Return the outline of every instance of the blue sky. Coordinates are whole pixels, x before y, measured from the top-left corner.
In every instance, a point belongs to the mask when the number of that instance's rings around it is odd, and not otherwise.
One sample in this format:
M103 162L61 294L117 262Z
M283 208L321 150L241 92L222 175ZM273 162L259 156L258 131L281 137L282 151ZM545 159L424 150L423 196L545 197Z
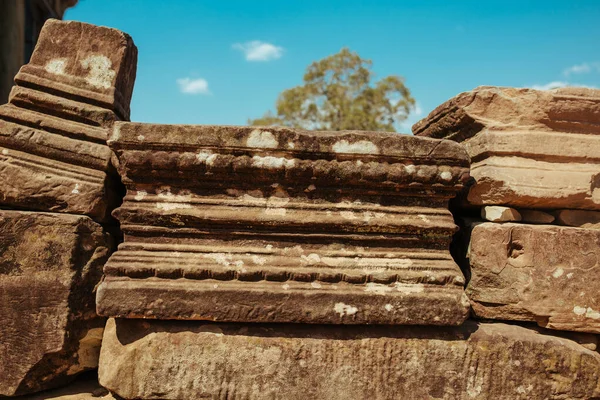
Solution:
M600 87L600 0L528 1L453 1L445 0L399 1L336 1L290 0L284 1L170 0L80 0L76 7L67 11L64 18L117 28L131 35L139 50L137 76L131 108L133 121L166 123L219 124L241 125L273 108L277 95L283 90L300 84L306 67L312 62L337 52L345 46L372 60L374 72L380 77L393 74L403 76L418 104L418 108L400 130L409 133L411 124L454 95L481 85L536 87L575 85Z

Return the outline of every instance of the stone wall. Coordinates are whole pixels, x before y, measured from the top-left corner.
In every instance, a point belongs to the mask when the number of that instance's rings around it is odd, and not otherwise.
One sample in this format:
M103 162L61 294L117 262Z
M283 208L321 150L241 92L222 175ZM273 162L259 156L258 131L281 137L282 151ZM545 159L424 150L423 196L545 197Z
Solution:
M312 132L274 127L193 126L127 123L137 52L130 38L121 32L74 22L46 24L31 62L18 72L8 105L0 106L0 335L0 397L31 393L63 385L80 372L98 367L98 385L76 385L57 392L37 393L35 399L73 398L176 399L600 399L600 355L597 350L600 318L597 278L600 274L600 91L577 89L545 91L489 87L478 88L444 103L413 128L415 136L360 131ZM71 45L55 47L57 37Z

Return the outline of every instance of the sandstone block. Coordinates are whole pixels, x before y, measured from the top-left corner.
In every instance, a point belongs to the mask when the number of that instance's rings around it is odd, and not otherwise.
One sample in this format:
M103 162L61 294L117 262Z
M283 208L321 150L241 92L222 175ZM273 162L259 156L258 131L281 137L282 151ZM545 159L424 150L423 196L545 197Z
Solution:
M15 78L16 86L12 89L8 104L0 106L0 204L12 208L88 215L98 220L104 220L121 199L119 178L111 161L112 153L106 145L107 133L115 120L129 119L129 104L135 76L137 51L130 37L117 30L80 23L49 20L43 27L38 43L29 64L23 66Z
M524 222L538 224L549 224L554 222L555 218L552 214L537 210L520 209L519 212L522 218L523 223Z
M100 226L87 217L61 214L37 213L0 210L0 322L0 396L9 396L34 392L54 387L67 381L79 372L96 367L104 321L96 315L93 291L102 276L102 266L108 257L109 239Z
M518 211L514 209L509 207L497 206L486 206L481 208L481 217L485 220L493 222L502 222L521 221L521 215Z
M560 224L569 226L593 229L600 229L600 212L580 210L559 210L557 213L557 219Z
M463 294L464 277L447 250L456 227L446 205L468 176L468 158L463 148L455 142L373 132L308 132L283 128L269 128L214 126L181 126L117 123L109 144L119 158L121 175L128 191L123 205L114 212L126 237L105 267L106 278L98 290L97 302L99 314L113 317L263 322L339 323L346 324L460 324L468 316L468 302Z
M94 373L87 373L82 377L78 377L74 382L63 388L46 391L33 395L27 396L26 400L116 400L107 390L99 385L97 377Z
M464 143L472 160L471 175L477 182L469 189L468 200L472 205L502 205L537 209L570 208L600 210L600 123L600 90L577 88L565 88L548 91L494 87L479 87L470 92L462 93L438 107L427 117L413 126L414 135L450 139Z
M600 298L597 284L600 280L600 231L587 229L543 225L503 224L484 223L476 225L472 231L468 257L472 276L466 290L475 314L480 318L503 320L536 321L540 326L552 329L600 333Z
M298 324L258 325L217 324L194 321L151 321L110 319L106 326L99 367L99 380L102 385L125 399L197 399L201 398L294 399L466 399L588 399L600 396L600 354L587 349L573 341L519 326L468 322L460 327L431 329L426 327L311 326Z

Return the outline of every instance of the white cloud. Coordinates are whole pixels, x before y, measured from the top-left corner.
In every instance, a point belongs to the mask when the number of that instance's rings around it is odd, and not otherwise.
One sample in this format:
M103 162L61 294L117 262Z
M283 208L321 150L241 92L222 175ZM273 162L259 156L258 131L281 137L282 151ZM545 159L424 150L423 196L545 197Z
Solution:
M567 87L579 87L590 88L594 89L597 87L583 84L571 83L563 81L553 81L545 84L538 84L529 86L530 88L538 90L548 90Z
M187 94L210 94L208 87L208 82L204 79L200 78L196 79L186 78L180 78L182 79L177 79L177 83L179 86L181 92Z
M241 50L245 55L246 61L269 61L274 60L280 58L283 54L284 48L268 43L256 40L241 44L237 43L233 45L233 49Z
M593 71L600 72L600 62L595 62L591 63L585 63L574 65L564 70L563 73L567 77L573 74L584 74L589 73Z

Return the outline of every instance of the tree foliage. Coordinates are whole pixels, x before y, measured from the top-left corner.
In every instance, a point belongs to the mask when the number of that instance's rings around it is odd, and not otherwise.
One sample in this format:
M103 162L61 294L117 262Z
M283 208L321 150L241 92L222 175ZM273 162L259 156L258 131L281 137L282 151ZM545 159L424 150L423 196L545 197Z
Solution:
M415 103L402 77L393 75L372 83L374 74L371 70L372 62L361 58L358 54L344 47L340 52L313 63L308 67L304 76L304 84L284 91L279 96L276 103L276 114L269 111L263 117L248 121L253 125L276 125L315 130L352 130L395 131L396 126L407 118Z

